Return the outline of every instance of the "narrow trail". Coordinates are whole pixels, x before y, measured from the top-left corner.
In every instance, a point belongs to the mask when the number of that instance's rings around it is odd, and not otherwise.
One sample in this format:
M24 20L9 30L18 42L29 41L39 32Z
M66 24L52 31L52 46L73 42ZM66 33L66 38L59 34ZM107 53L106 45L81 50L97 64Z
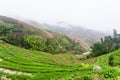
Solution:
M0 72L2 72L10 74L15 74L22 75L20 74L32 76L32 73L28 73L17 71L8 69L2 68L0 68Z

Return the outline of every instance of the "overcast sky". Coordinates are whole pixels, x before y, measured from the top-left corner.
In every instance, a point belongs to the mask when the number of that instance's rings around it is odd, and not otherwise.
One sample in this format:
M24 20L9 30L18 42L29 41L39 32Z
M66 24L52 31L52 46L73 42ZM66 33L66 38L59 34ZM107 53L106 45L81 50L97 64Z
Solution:
M94 29L107 30L111 30L114 28L120 30L120 0L0 0L0 15L16 16L21 17L22 17L35 20L41 23L48 23L52 24L60 21L64 21L71 24L78 25Z

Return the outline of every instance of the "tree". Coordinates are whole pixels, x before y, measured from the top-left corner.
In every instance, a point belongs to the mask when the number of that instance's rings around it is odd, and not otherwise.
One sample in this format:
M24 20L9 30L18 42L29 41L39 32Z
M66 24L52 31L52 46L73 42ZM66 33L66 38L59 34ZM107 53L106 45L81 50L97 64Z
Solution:
M115 66L115 64L114 59L115 59L114 55L110 55L109 58L109 65L111 66Z
M24 37L24 41L28 44L29 44L31 49L41 51L45 51L46 45L45 46L45 41L42 37L35 35L27 35Z
M91 55L95 56L98 56L102 54L106 53L106 49L103 44L99 43L101 42L97 42L92 45L94 46L91 46L91 47L93 54Z
M109 36L105 36L103 40L103 38L101 38L101 42L97 42L95 43L91 46L93 54L96 56L101 55L105 53L107 53L111 52L120 48L120 38L115 37L117 36L117 33L115 29L114 31L114 37Z
M3 23L4 22L0 21L0 35L3 36L7 36L7 33L8 35L11 31L12 33L12 25Z
M113 37L116 38L117 36L117 32L115 28L113 31Z

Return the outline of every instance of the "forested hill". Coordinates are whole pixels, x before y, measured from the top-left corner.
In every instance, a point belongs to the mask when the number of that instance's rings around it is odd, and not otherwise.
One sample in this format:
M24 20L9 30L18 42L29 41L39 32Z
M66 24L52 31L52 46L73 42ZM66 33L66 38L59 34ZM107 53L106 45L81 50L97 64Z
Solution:
M73 39L67 36L63 35L60 34L43 28L37 28L37 27L26 23L15 19L3 16L0 16L0 39L4 40L6 42L17 46L22 47L29 49L36 50L40 51L47 52L54 54L59 53L71 53L76 54L74 53L79 53L79 54L84 52L85 50L86 49L82 46L81 45L79 41L79 43L77 42Z

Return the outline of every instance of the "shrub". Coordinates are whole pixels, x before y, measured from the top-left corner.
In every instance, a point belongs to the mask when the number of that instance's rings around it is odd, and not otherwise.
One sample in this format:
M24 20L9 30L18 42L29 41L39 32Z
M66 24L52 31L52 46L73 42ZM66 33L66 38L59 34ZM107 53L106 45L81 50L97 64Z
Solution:
M115 79L119 74L118 69L114 68L110 69L112 68L107 68L109 69L104 70L98 73L101 75L105 78L110 78Z
M45 41L42 37L35 35L27 35L24 37L24 41L29 45L30 45L30 48L34 50L43 51L45 51L46 45L45 46Z
M92 76L88 75L86 75L84 76L79 80L93 80Z
M109 65L112 66L116 66L115 62L114 61L114 55L110 55L109 58Z

